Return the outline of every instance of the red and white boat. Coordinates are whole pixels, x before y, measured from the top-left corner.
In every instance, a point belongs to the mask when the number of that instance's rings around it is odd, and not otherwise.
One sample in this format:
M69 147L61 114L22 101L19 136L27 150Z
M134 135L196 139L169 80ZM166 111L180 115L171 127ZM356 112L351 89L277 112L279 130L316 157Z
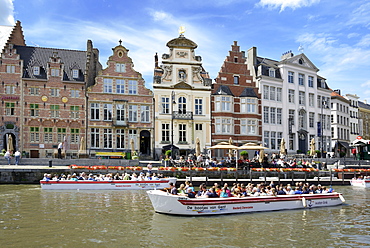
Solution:
M366 178L368 179L352 179L350 182L352 186L354 186L366 188L370 188L370 178Z
M159 190L150 190L147 193L156 212L161 213L175 215L186 215L190 216L209 215L231 214L267 211L284 210L310 208L335 206L340 205L345 201L343 196L339 193L311 194L282 195L274 196L260 196L254 197L250 196L240 198L236 197L222 198L189 198L185 196L175 195Z
M133 180L119 180L103 181L81 180L76 181L70 180L41 180L40 183L42 189L51 190L138 190L145 189L143 190L152 189L161 189L168 188L171 181L174 185L178 178L162 178L158 180L144 180L139 181Z

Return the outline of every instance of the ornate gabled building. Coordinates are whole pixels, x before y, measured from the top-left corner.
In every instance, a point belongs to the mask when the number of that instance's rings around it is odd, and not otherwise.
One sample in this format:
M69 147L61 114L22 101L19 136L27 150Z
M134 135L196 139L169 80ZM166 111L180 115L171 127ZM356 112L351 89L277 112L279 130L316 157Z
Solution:
M210 101L211 85L212 81L202 66L202 60L200 56L195 55L195 51L197 44L187 38L182 34L177 38L173 39L168 42L169 54L162 54L162 63L160 67L158 64L158 55L155 56L155 64L153 89L155 101L155 148L158 159L165 149L175 151L174 155L185 155L194 152L196 139L199 138L201 148L203 149L211 145L211 118Z
M327 152L331 150L330 113L330 97L331 91L327 85L325 80L316 73L320 70L302 53L296 56L290 51L283 54L280 61L273 60L257 56L257 48L254 47L248 50L248 54L247 63L252 72L253 77L262 96L262 117L263 121L262 125L263 145L268 148L267 152L279 152L281 139L284 138L287 144L286 148L289 153L306 153L309 149L310 141L315 137L316 149Z
M116 151L129 152L133 150L139 152L142 157L146 155L152 157L154 138L153 131L154 126L153 119L153 92L145 87L145 82L140 73L134 70L134 65L132 60L128 55L129 50L122 46L120 40L120 44L112 49L114 53L108 58L107 67L99 72L95 80L95 84L90 86L87 91L89 114L88 130L90 134L88 141L90 151Z
M92 48L92 42L88 41L87 51L82 51L26 46L19 21L18 21L2 51L0 65L0 96L1 100L0 111L2 113L0 134L1 138L0 143L1 149L6 149L10 135L13 143L12 151L18 150L28 153L30 157L42 157L51 156L56 148L58 143L64 141L66 145L66 150L70 155L77 154L81 137L86 135L86 114L85 88L90 83L86 79L95 77L95 69L99 67L97 50Z
M246 62L245 52L241 51L235 40L232 48L224 62L213 85L211 106L212 110L212 143L214 145L220 142L228 142L231 137L234 144L240 146L249 142L260 144L262 140L260 97L259 93L252 75ZM222 150L217 150L215 156L220 157L225 156Z

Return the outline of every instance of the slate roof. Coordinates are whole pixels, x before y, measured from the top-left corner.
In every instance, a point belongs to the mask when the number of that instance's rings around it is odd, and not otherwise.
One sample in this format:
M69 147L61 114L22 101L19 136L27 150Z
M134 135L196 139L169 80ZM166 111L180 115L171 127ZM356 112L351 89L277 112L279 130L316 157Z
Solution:
M369 109L370 111L370 104L367 104L363 102L359 101L358 100L358 105L360 108Z
M244 88L244 90L243 91L239 97L253 97L258 98L258 97L253 88Z
M23 75L22 77L24 78L47 79L46 70L51 57L55 56L60 58L62 63L64 64L63 79L65 81L71 81L84 82L84 74L86 67L87 56L86 55L86 51L72 50L59 49L53 48L48 48L25 46L13 46L17 51L17 53L24 62ZM40 66L40 76L33 75L33 66ZM79 69L79 78L73 78L72 69Z
M211 95L227 95L234 96L232 92L228 86L224 85L219 85L218 89Z

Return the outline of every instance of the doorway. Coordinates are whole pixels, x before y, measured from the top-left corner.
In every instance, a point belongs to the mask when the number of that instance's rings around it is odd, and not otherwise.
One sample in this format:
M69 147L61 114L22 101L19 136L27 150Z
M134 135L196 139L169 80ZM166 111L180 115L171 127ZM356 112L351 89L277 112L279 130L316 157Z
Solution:
M151 148L150 143L150 132L146 130L144 130L140 132L140 153L144 155L150 155L151 152L150 151Z

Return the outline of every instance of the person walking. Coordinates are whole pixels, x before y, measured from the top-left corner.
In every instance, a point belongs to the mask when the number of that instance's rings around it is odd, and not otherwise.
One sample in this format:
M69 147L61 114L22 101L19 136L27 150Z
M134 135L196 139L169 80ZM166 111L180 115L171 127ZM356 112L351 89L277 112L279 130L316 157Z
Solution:
M61 142L60 144L59 142L58 149L58 158L61 159L62 159L62 152L63 146L63 142Z
M11 154L9 150L7 150L4 156L5 160L6 158L8 162L8 165L10 165L11 159Z
M18 150L14 153L15 159L15 165L18 165L20 160L21 154Z

